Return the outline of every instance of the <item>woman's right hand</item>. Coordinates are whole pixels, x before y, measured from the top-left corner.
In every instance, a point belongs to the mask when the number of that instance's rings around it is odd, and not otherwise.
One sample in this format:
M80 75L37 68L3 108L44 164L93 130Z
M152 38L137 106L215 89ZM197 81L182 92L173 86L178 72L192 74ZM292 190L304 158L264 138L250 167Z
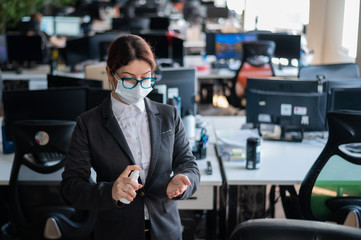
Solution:
M134 165L130 165L126 167L126 168L116 180L113 185L112 190L112 197L114 201L117 201L122 198L125 198L132 202L133 200L136 196L136 191L141 188L143 186L136 181L135 181L130 178L129 175L133 170L141 170L140 166Z

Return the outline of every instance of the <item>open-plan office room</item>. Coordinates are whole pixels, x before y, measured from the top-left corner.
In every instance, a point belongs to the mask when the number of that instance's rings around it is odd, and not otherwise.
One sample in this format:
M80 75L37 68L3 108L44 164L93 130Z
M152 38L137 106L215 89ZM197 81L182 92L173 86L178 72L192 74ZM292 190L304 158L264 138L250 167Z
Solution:
M60 184L76 119L80 114L96 107L108 99L114 86L108 79L112 73L125 88L131 79L107 71L108 50L114 40L127 34L135 34L146 40L152 48L157 66L150 77L136 76L140 88L145 80L151 79L153 86L147 97L151 101L174 106L184 128L185 136L200 173L200 182L195 193L186 200L165 201L160 218L168 219L167 215L177 206L181 222L170 229L181 229L182 239L297 239L350 239L361 239L361 100L361 84L360 71L361 61L360 0L118 0L98 1L94 0L24 1L7 0L0 7L0 62L2 140L0 158L0 239L102 239L94 232L97 222L107 226L128 226L126 214L132 205L124 205L106 217L101 211L96 217L94 209L72 206L61 197ZM145 223L139 223L141 228L145 225L145 239L157 239L159 229L152 209L146 210ZM95 169L99 167L94 158L88 185L101 188L105 183L96 179L111 179ZM138 191L134 203L147 202L146 186L144 191ZM166 149L163 145L158 151L152 151L151 156L161 159ZM173 130L162 129L158 136L170 137ZM101 137L96 140L103 149L110 149ZM123 143L125 151L132 156L132 146ZM115 138L128 138L120 129ZM150 125L151 139L156 139L153 135L155 125ZM164 166L152 170L154 174ZM145 144L138 139L134 143Z

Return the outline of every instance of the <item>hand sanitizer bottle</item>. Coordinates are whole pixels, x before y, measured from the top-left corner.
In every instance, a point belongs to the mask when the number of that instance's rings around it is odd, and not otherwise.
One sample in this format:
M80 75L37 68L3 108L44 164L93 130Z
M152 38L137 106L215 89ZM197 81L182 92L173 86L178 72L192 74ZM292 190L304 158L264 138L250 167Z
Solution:
M136 181L137 181L139 177L139 172L141 171L137 170L135 170L130 174L130 178ZM118 200L125 204L129 204L130 202L129 200L125 198L122 198ZM129 184L127 185L132 188L134 188Z

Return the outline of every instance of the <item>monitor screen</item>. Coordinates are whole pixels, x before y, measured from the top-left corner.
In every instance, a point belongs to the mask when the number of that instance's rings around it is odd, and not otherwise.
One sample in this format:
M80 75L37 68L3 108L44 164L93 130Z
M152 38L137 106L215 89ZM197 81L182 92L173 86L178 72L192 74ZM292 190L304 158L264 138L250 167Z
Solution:
M282 128L288 128L297 129L303 131L324 131L326 127L326 103L327 99L325 83L321 83L318 81L273 79L261 79L251 78L247 80L247 97L246 114L247 122L257 125L262 123L279 125Z
M88 37L89 43L89 58L92 59L96 59L102 61L106 60L107 51L107 47L109 47L112 41L113 41L122 35L121 34L120 32L107 32L105 33L101 33L93 35Z
M6 41L7 43L7 53L9 62L18 61L16 62L22 63L26 61L42 62L43 58L42 40L40 36L36 35L32 36L20 35L7 35Z
M156 58L171 58L170 51L169 52L170 44L166 35L164 34L139 34L139 36L143 38L150 44L153 49Z
M85 61L90 59L90 50L89 52L90 46L90 39L89 35L84 37L77 38L71 39L67 39L64 53L65 57L66 64L70 66L72 71L74 70L76 64L81 63L79 62Z
M172 60L180 65L180 66L184 66L184 57L186 54L184 46L184 40L180 38L176 37L172 37Z
M215 55L215 37L216 33L214 32L206 32L206 41L205 54L208 55Z
M74 121L78 115L87 110L87 88L74 88L58 88L42 90L23 90L5 91L3 95L5 128L6 140L12 140L12 132L11 134L12 123L19 120L70 120Z
M271 34L258 34L258 40L267 40L274 41L276 45L274 56L274 57L279 58L296 59L300 59L301 45L301 36L299 35L279 34L273 33L269 33Z
M88 88L87 91L87 109L91 109L97 106L103 102L106 97L108 97L111 92L111 90L106 89L92 88Z
M217 33L215 36L215 54L217 59L237 59L241 60L243 55L243 42L249 42L257 40L257 36L256 34L234 33Z
M116 18L112 18L112 30L122 30L128 32L130 32L130 24L131 20L130 18L122 17L118 17Z
M344 87L334 88L331 90L330 111L337 110L356 110L361 111L361 103L360 99L361 93L361 86L356 88L350 87Z
M74 37L82 35L81 28L82 19L79 17L64 17L56 16L55 19L55 29L56 35L67 36L72 36Z
M186 112L188 110L192 111L195 115L197 112L197 107L196 103L195 98L197 91L197 85L198 87L196 72L195 68L190 68L181 67L177 68L162 68L161 71L162 77L160 81L155 84L163 84L167 85L167 88L178 88L179 96L181 99L181 116L183 116Z
M44 32L50 36L55 34L55 21L53 16L43 16L42 20L41 21L40 29Z
M224 18L228 18L229 12L228 8L227 7L223 7L207 6L206 13L207 11L207 18L210 19Z
M157 7L141 6L137 7L135 7L134 12L135 16L140 17L153 17L158 15L158 11Z
M333 109L333 103L332 103L334 96L332 95L333 93L333 89L348 88L361 88L361 78L332 78L324 80L326 82L327 94L328 99L327 104L327 110L329 111ZM352 92L349 93L352 94Z
M168 28L170 24L170 18L168 17L152 17L150 18L150 22L149 29L152 30L161 30L168 31Z
M184 40L180 38L172 36L171 38L166 35L166 33L142 33L144 34L139 34L139 36L145 39L151 46L155 54L156 59L158 60L163 59L167 59L171 61L169 62L177 63L181 66L185 65L184 64L185 49L184 46Z
M1 34L0 37L0 66L8 61L7 52L6 36L3 34Z

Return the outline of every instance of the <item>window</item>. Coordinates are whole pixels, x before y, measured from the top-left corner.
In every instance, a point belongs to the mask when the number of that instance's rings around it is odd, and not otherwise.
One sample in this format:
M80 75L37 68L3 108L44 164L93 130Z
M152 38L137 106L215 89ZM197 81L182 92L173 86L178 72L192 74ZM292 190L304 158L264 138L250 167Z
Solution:
M358 35L359 11L359 7L360 1L358 0L345 0L344 17L343 25L342 46L343 49L348 56L352 58L356 58L357 47Z
M239 14L245 9L244 24L244 30L246 31L255 30L256 26L260 30L267 30L275 32L287 32L301 34L304 25L308 24L309 16L309 0L242 0L244 1L236 0L227 0L228 7Z

